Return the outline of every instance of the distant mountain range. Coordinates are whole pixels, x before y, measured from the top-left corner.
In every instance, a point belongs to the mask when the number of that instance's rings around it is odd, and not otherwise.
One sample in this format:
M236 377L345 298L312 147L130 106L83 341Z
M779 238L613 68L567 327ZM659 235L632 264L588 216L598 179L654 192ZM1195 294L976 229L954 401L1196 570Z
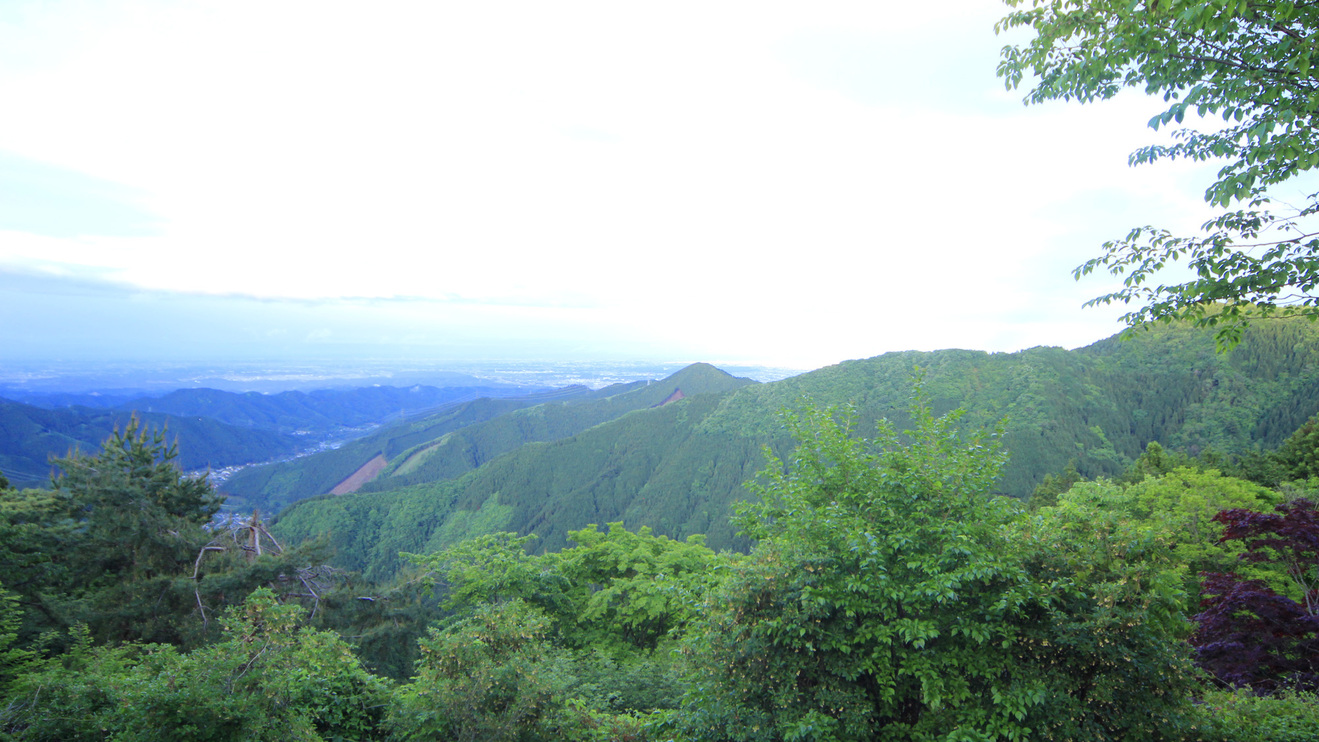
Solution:
M134 412L76 407L49 410L0 398L0 471L14 486L43 486L49 483L51 472L50 458L64 456L74 449L94 455L115 429L125 429ZM136 414L150 429L167 429L169 441L178 440L179 464L184 470L199 470L267 460L294 453L307 444L296 437L272 431L238 427L202 417L185 417L153 412L142 412Z
M416 385L404 388L380 387L271 394L229 392L211 389L183 389L158 397L123 399L108 395L59 394L31 397L46 404L47 408L0 398L0 472L17 485L39 485L49 480L49 457L62 456L74 448L94 454L116 427L123 428L134 413L152 427L165 427L179 442L180 464L187 471L268 461L291 454L329 437L344 435L352 430L472 400L544 391L536 387L494 386L437 387ZM98 403L93 406L76 404L83 401Z
M517 396L545 390L538 388L495 386L441 387L414 385L404 388L388 386L366 387L348 390L288 391L275 394L225 392L211 389L181 389L160 397L134 400L118 404L116 409L166 413L171 415L208 417L230 425L283 432L317 435L333 434L343 429L386 422L412 414L485 397Z
M110 409L78 406L49 409L0 399L0 471L17 485L41 485L50 477L49 458L76 448L93 453L116 426L124 427L133 411L179 440L180 464L189 471L286 458L318 441L357 434L335 450L242 470L220 485L229 509L276 513L274 531L291 542L329 533L338 564L384 578L398 568L400 551L430 551L470 536L502 529L537 534L537 549L561 548L570 529L618 520L678 538L701 532L714 548L745 548L727 518L732 503L747 495L744 484L764 466L766 448L783 457L792 451L780 414L808 406L844 405L856 418L858 434L867 434L881 417L904 427L915 377L920 376L937 413L963 407L963 425L982 427L1003 421L1009 461L997 486L1001 494L1025 498L1046 474L1061 472L1071 461L1085 477L1120 475L1151 441L1195 454L1210 448L1225 453L1273 449L1319 410L1319 326L1303 321L1276 321L1254 325L1231 353L1216 354L1211 332L1161 325L1123 342L1114 337L1075 351L1042 347L1009 354L960 350L890 353L767 383L738 378L707 364L694 364L663 379L619 384L595 390L580 385L551 390L510 387L365 387L354 390L260 394L190 388L159 397L119 400Z
M1319 326L1302 321L1260 323L1230 354L1216 354L1211 333L1178 326L1155 327L1123 342L1114 337L1075 351L1041 347L1010 354L957 350L894 353L845 363L772 383L689 384L684 376L714 381L722 373L710 366L694 366L648 388L623 390L610 396L531 406L427 437L424 432L391 447L375 445L357 452L356 467L380 455L387 461L377 477L355 493L300 500L279 515L276 531L292 541L330 533L341 564L382 578L398 567L398 551L428 551L480 533L503 529L539 535L539 550L563 547L568 529L617 520L675 537L704 532L713 548L745 548L726 519L732 502L746 496L743 484L763 467L765 446L783 455L792 449L778 415L808 405L849 405L863 435L883 416L902 427L917 368L938 413L964 407L966 426L986 426L1005 419L1005 447L1012 456L998 487L1003 494L1025 498L1046 474L1060 472L1071 460L1086 476L1119 475L1151 441L1194 453L1210 448L1227 453L1274 447L1319 410ZM680 388L684 398L652 408ZM299 466L315 467L316 455Z

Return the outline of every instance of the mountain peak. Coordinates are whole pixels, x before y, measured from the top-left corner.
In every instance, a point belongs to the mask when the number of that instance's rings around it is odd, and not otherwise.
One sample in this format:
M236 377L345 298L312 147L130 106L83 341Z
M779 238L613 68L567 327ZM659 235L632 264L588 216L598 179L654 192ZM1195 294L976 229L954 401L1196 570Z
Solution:
M735 388L749 384L759 383L753 380L734 376L711 364L703 362L696 362L670 375L660 382L665 384L674 383L687 387L693 384L713 384L722 388L702 391L723 391L729 388ZM700 391L689 391L689 393L703 393ZM734 382L734 386L728 386L729 382Z

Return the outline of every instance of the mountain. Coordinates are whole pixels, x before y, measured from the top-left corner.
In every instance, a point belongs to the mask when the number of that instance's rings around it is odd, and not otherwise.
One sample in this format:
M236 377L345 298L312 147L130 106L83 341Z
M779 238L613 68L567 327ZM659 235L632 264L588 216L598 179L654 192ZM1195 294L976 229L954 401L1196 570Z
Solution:
M289 462L245 470L221 485L221 491L231 498L231 507L256 508L271 512L297 500L331 492L366 467L379 470L374 479L353 487L362 491L378 491L457 477L504 453L530 443L562 439L632 411L660 406L676 395L736 389L756 382L734 377L708 364L693 364L660 381L610 385L597 391L575 386L551 393L515 398L477 400L387 428L335 450Z
M495 399L485 398L451 405L413 419L396 422L361 438L345 443L339 448L295 460L244 469L219 485L220 492L228 497L226 508L242 510L259 509L266 512L277 512L283 507L297 500L330 492L379 457L388 459L415 445L429 441L471 424L491 419L524 407L590 395L592 390L581 385L536 394Z
M0 393L10 400L46 409L54 409L72 407L86 407L98 409L114 408L147 395L145 390L94 392L58 392L34 393L11 389L0 390Z
M64 456L75 449L94 454L116 428L123 429L133 416L131 412L77 407L49 410L0 398L0 470L15 486L39 486L49 482L51 457ZM208 419L144 412L137 415L150 429L166 428L169 440L178 439L179 465L185 472L265 460L297 451L303 443L296 438L271 431L240 428Z
M311 391L287 391L275 394L253 392L239 393L203 388L180 389L160 397L136 399L118 404L117 409L167 413L172 415L208 417L230 425L321 436L458 403L485 397L518 396L544 390L531 388L496 386L438 387L415 385L408 387L379 386Z
M278 517L277 531L292 541L330 532L341 564L383 577L397 567L399 551L429 551L468 536L501 529L538 534L537 549L553 550L564 545L568 529L622 519L630 529L644 525L675 538L704 532L713 548L745 548L726 519L732 502L747 496L742 484L763 467L766 445L783 456L791 447L778 416L784 409L842 404L853 409L861 435L884 417L903 427L917 367L936 413L963 407L965 426L988 426L1004 419L1004 444L1011 457L998 486L1001 494L1026 497L1045 474L1061 471L1072 459L1086 476L1119 475L1150 441L1194 453L1211 448L1227 453L1273 447L1319 408L1319 327L1303 321L1277 321L1253 326L1237 349L1217 355L1211 333L1180 326L1158 326L1123 342L1113 337L1082 349L1035 348L1011 354L958 350L894 353L841 364L776 382L692 395L658 408L642 408L556 441L524 444L458 477L389 488L392 480L383 476L371 485L376 491L312 499L294 504ZM517 414L526 417L539 414L531 407ZM491 421L507 430L509 421Z
M750 380L734 377L708 364L698 363L687 367L660 381L606 388L581 399L559 404L543 405L521 410L451 432L438 439L415 446L392 459L379 478L364 486L362 491L382 491L408 485L455 478L525 444L563 439L636 410L660 407L692 395L736 389L756 383Z

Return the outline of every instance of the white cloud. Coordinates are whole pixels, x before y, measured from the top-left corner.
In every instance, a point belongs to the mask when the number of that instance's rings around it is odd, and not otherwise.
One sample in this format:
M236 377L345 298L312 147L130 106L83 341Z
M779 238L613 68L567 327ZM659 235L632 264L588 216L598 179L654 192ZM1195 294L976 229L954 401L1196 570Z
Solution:
M34 4L0 20L0 43L24 41L0 57L0 94L19 115L0 117L0 148L139 188L164 224L156 237L63 239L0 232L0 266L92 271L130 286L191 292L295 298L416 297L429 302L399 302L401 324L421 322L406 307L434 317L441 305L510 336L528 323L583 348L599 337L632 337L661 349L812 365L903 348L954 345L1000 349L1045 343L1080 344L1114 331L1111 312L1082 314L1077 306L1101 287L1072 287L1066 270L1133 223L1199 221L1198 191L1186 192L1184 168L1128 170L1125 153L1148 139L1149 103L1134 95L1097 107L1004 108L1008 95L994 79L996 6L968 0L934 5L690 3L241 2ZM842 34L875 44L875 73L907 81L898 107L793 69L784 40ZM967 78L937 74L923 94L918 39L925 38ZM1105 211L1125 193L1120 215ZM413 335L403 326L380 335Z

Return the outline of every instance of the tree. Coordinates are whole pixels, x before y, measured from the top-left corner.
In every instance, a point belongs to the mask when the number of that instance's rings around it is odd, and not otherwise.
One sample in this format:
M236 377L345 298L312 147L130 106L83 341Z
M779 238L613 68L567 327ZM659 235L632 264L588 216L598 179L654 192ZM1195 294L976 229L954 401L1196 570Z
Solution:
M63 623L87 622L98 640L138 639L180 643L178 618L190 612L196 599L187 580L200 548L211 539L205 528L223 501L204 477L185 477L175 463L177 447L166 443L164 431L149 432L134 418L122 432L116 430L95 457L76 452L53 462L63 473L53 480L54 493L73 529L61 556L66 582L51 591L61 593L60 619Z
M1052 474L1046 474L1044 478L1031 494L1028 503L1031 509L1055 505L1060 495L1066 492L1074 485L1085 480L1077 471L1075 459L1071 459L1068 463L1064 472L1056 477Z
M44 630L86 623L96 641L154 641L186 646L214 637L207 614L242 601L255 587L266 585L279 590L281 600L296 597L315 610L325 569L308 566L324 562L317 543L308 542L285 552L269 537L256 514L221 529L212 521L223 501L204 476L185 476L176 466L177 447L166 443L164 431L146 431L135 418L122 432L116 431L94 457L76 452L54 462L62 473L53 482L53 491L0 491L0 580L21 596L27 611L21 636L26 640Z
M1175 130L1172 145L1149 145L1130 155L1132 165L1181 158L1225 161L1205 193L1205 201L1226 210L1205 224L1199 236L1175 236L1166 230L1143 226L1104 245L1102 254L1075 269L1078 278L1101 268L1124 278L1123 288L1092 300L1088 304L1143 304L1123 317L1131 327L1153 320L1191 320L1198 326L1218 326L1220 346L1235 344L1249 316L1319 315L1319 240L1306 219L1319 212L1319 199L1274 212L1267 190L1319 166L1319 130L1314 125L1319 106L1319 51L1314 34L1319 28L1319 5L1288 0L1029 0L1004 0L1013 9L996 27L998 31L1029 27L1036 35L1026 45L1004 47L998 71L1011 90L1034 75L1026 103L1060 99L1088 102L1110 98L1126 87L1163 95L1167 108L1148 122L1152 128L1183 123L1188 110L1201 117L1220 116L1224 124ZM1183 259L1196 277L1181 284L1153 285L1161 268Z
M696 608L701 598L727 575L729 560L704 546L704 536L693 536L682 542L662 536L655 536L647 526L633 533L618 522L608 524L608 533L600 533L593 523L568 535L578 546L556 554L555 567L569 582L576 629L567 637L579 645L613 646L624 650L651 651L696 618Z
M1319 416L1311 418L1281 445L1273 457L1282 469L1284 478L1296 480L1319 478Z
M38 662L15 681L8 705L0 711L0 735L17 740L175 740L190 741L376 739L389 701L389 684L365 671L347 643L331 633L299 627L303 612L296 606L279 604L274 593L264 588L253 592L241 606L234 606L222 619L224 640L182 655L172 646L133 644L93 646L85 630L67 655Z
M967 434L958 429L957 414L936 419L920 397L910 413L915 426L907 443L885 422L875 442L851 438L851 423L814 410L789 423L800 446L787 466L772 458L757 502L743 508L738 524L760 544L706 604L706 619L691 630L685 654L695 669L686 715L693 738L714 740L895 740L1148 739L1174 735L1186 706L1185 646L1176 641L1179 624L1177 578L1134 559L1138 550L1119 545L1092 559L1089 532L1072 543L1065 529L1042 526L1009 536L1024 516L1012 500L990 496L1001 462L997 433Z
M185 477L176 465L177 445L166 443L164 430L148 431L134 417L122 433L116 430L95 457L76 452L53 462L63 473L53 481L53 489L63 498L70 518L81 524L82 546L78 565L83 571L83 577L112 584L122 582L126 577L139 579L178 573L180 565L190 563L196 556L195 538L220 508L223 498L216 493L205 477Z
M1182 566L1164 534L1133 522L1127 509L1133 499L1127 490L1107 480L1078 484L1061 496L1058 507L1045 507L1012 525L1011 541L1035 584L1047 585L1051 596L1033 622L1024 626L1018 653L1034 675L1049 691L1035 715L1034 739L1079 740L1179 739L1190 723L1189 694L1194 683L1189 648L1182 640L1191 630L1183 612Z
M669 635L694 620L698 601L726 576L731 558L710 551L699 534L681 542L653 534L647 526L633 533L616 521L602 534L593 523L568 535L578 545L553 554L529 555L525 547L536 537L504 532L477 537L430 555L403 554L423 570L422 584L434 588L443 579L446 595L444 608L468 613L483 605L520 599L544 611L555 622L555 632L570 649L605 648L651 652Z
M1319 507L1304 498L1277 505L1273 514L1262 513L1244 509L1230 509L1218 514L1214 519L1225 525L1222 540L1240 540L1245 544L1246 552L1242 557L1244 561L1273 564L1282 568L1294 585L1307 612L1319 616Z
M606 726L620 722L624 716L677 707L681 696L681 680L673 666L672 649L678 637L697 616L697 608L705 595L726 576L731 558L709 550L698 535L681 542L653 534L647 527L631 533L616 521L603 533L593 524L568 534L578 545L558 552L530 556L525 547L534 537L506 533L490 534L465 541L433 555L404 555L423 570L420 582L431 587L442 583L447 594L443 605L458 614L423 643L423 648L465 644L471 627L532 614L544 622L545 649L558 658L561 676L573 678L556 704L571 698L577 711L608 716ZM450 693L474 693L478 677L470 673L445 680ZM424 655L417 668L425 668L428 657ZM526 608L506 608L515 603Z
M33 653L16 646L21 619L17 596L3 589L0 583L0 698L5 697L10 683L34 658Z
M389 723L398 738L409 740L451 739L463 742L506 742L557 739L554 714L561 708L564 694L571 681L568 658L549 641L552 623L543 611L519 599L479 606L472 614L443 629L433 629L421 643L421 655L413 682L399 691Z
M1167 568L1179 573L1187 598L1189 612L1194 612L1200 590L1200 572L1218 572L1232 569L1244 547L1239 543L1221 541L1224 528L1214 517L1225 509L1266 509L1278 501L1276 494L1255 484L1223 475L1215 470L1198 471L1188 467L1176 467L1165 473L1147 478L1132 485L1105 480L1078 484L1060 497L1050 516L1081 521L1111 518L1133 538L1144 535L1162 544L1168 561ZM1248 577L1270 580L1280 584L1284 579L1278 570L1254 566Z
M1214 518L1225 527L1222 539L1244 543L1243 561L1275 564L1292 579L1299 601L1280 594L1259 580L1248 580L1232 574L1207 574L1201 613L1196 616L1198 628L1192 642L1197 648L1199 662L1223 682L1267 691L1288 685L1319 689L1319 508L1304 499L1278 505L1273 514L1241 509L1224 510Z
M1181 451L1168 451L1155 441L1149 441L1145 450L1128 468L1122 478L1125 482L1136 483L1152 478L1164 476L1179 468L1202 468L1196 460Z

